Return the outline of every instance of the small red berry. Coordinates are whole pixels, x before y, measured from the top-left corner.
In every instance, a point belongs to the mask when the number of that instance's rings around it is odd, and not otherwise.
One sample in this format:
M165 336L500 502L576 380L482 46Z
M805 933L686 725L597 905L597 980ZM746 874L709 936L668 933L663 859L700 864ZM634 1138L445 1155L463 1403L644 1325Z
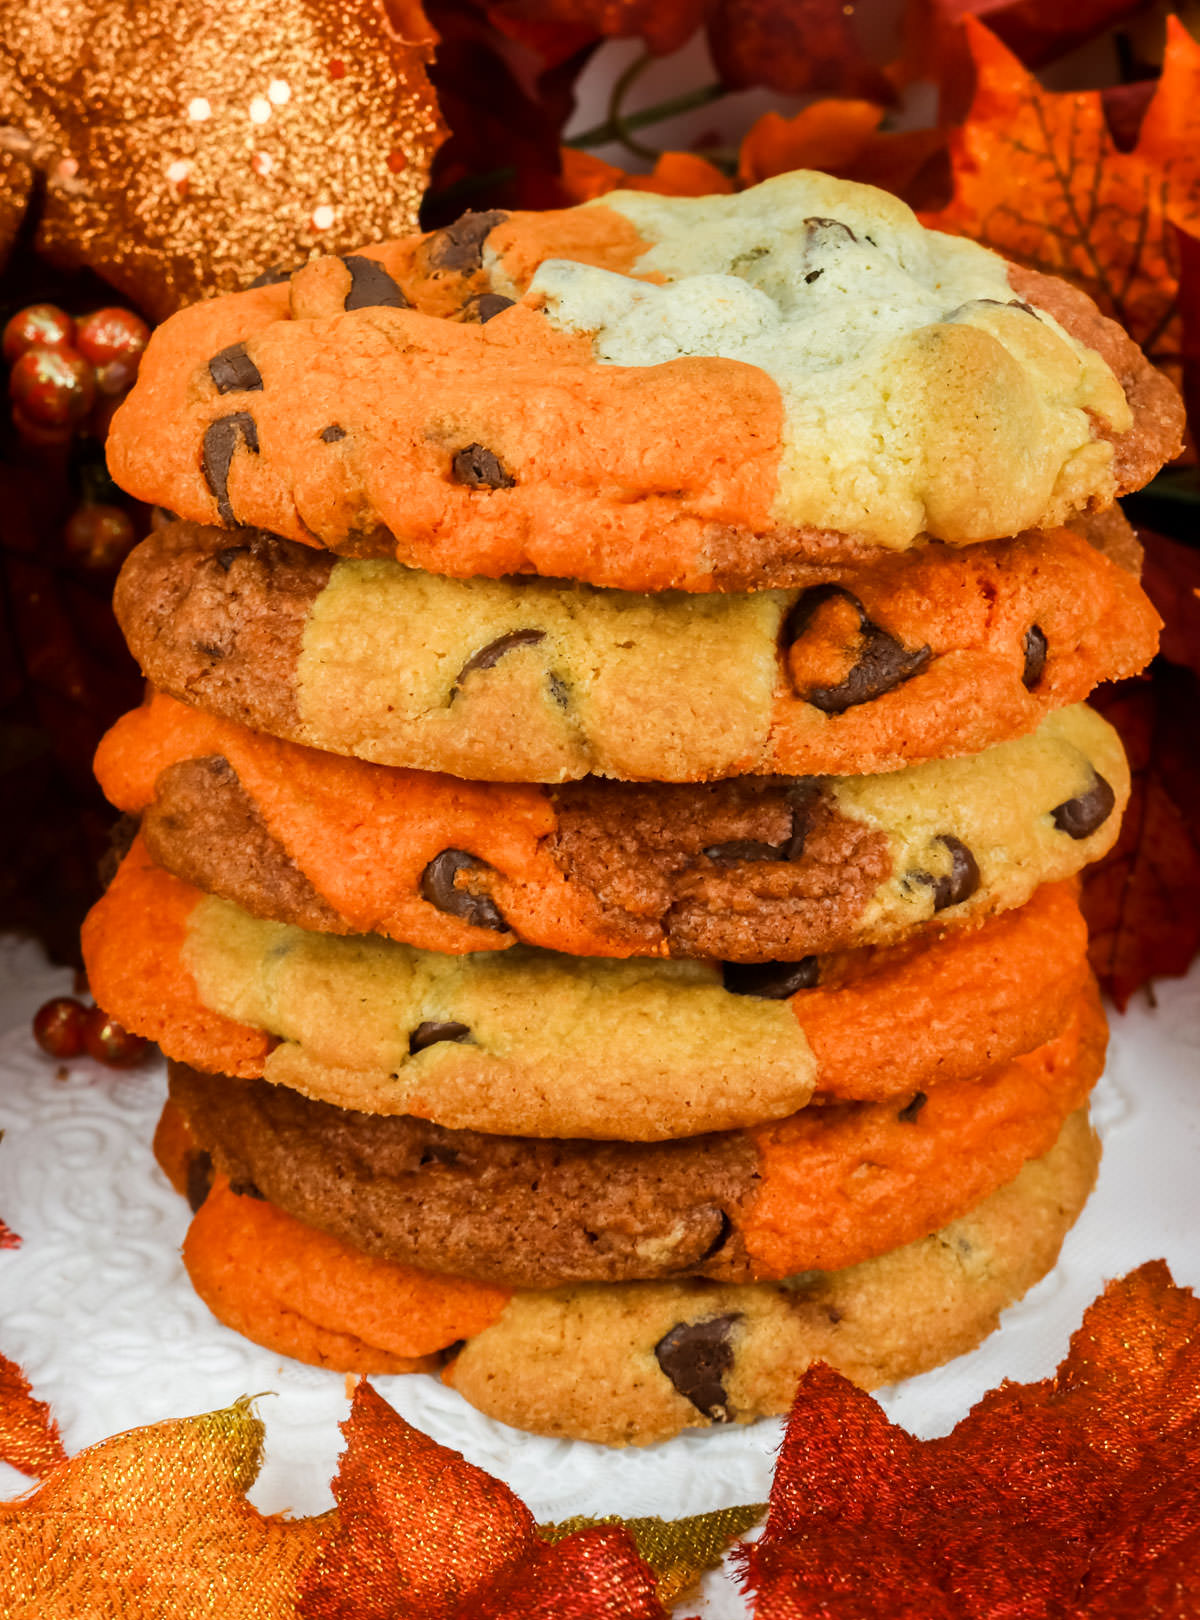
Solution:
M145 1039L127 1030L99 1007L94 1007L86 1012L84 1032L84 1045L89 1056L111 1067L123 1068L135 1065L148 1051L150 1043Z
M81 420L90 409L95 395L95 373L90 363L73 348L52 349L35 347L26 350L14 363L9 378L9 391L15 407L25 417L42 426L57 427L69 426Z
M33 1035L39 1047L50 1056L61 1060L78 1057L85 1047L85 1027L89 1011L74 997L60 996L47 1001L39 1008L33 1018Z
M61 447L69 444L74 431L70 425L60 426L49 426L29 418L19 408L13 407L12 419L20 437L27 444L42 447Z
M115 306L100 309L80 318L77 324L76 348L98 368L117 361L130 363L129 381L134 376L150 335L150 327L131 310Z
M53 349L73 346L75 338L75 322L65 311L51 304L41 303L25 307L12 316L4 328L2 347L5 361L12 365L31 346Z
M68 554L85 569L99 572L116 570L136 543L136 533L129 515L119 506L88 502L81 505L73 512L65 527L64 536Z

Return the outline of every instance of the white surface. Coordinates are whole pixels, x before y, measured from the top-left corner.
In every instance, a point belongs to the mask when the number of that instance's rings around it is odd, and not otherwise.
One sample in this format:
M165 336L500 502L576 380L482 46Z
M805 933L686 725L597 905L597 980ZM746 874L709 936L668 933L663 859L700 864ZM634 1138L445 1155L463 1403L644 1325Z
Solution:
M251 1495L261 1509L311 1513L327 1507L347 1401L342 1377L286 1362L217 1325L193 1295L177 1258L188 1212L154 1165L148 1146L164 1093L161 1065L121 1075L78 1060L62 1081L29 1036L29 1018L43 998L69 989L69 975L46 968L31 946L0 939L0 1153L0 1215L25 1239L20 1250L0 1253L0 1351L21 1364L60 1422L68 1453L131 1426L226 1405L243 1393L270 1390L258 1405L268 1433L266 1466ZM1109 1069L1096 1094L1095 1113L1106 1147L1099 1188L1067 1244L1059 1269L1007 1314L1001 1332L974 1354L885 1395L888 1413L922 1436L946 1432L982 1393L1005 1377L1023 1381L1047 1376L1061 1358L1084 1309L1108 1278L1163 1255L1181 1284L1200 1286L1200 972L1190 979L1159 984L1157 1012L1142 999L1114 1024ZM781 1424L696 1433L648 1450L617 1452L523 1435L483 1418L437 1381L416 1376L375 1380L383 1393L409 1420L509 1482L542 1520L603 1513L681 1515L766 1497ZM730 1620L745 1613L731 1583L719 1576L708 1581L707 1620ZM16 1495L29 1481L0 1466L0 1498Z

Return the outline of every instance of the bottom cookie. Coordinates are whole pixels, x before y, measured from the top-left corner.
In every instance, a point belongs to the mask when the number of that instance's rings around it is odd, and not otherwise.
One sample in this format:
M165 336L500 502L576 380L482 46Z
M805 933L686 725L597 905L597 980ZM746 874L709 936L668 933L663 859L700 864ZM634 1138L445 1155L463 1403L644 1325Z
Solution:
M732 1285L700 1281L641 1282L513 1291L442 1277L369 1257L252 1196L238 1196L220 1179L199 1209L185 1244L184 1259L198 1294L222 1321L273 1350L341 1370L379 1373L442 1369L442 1378L487 1415L534 1432L613 1445L648 1444L692 1427L753 1420L786 1411L805 1366L822 1359L867 1389L930 1369L974 1347L996 1327L999 1314L1050 1270L1093 1185L1100 1151L1083 1109L1069 1117L1053 1149L964 1216L924 1239L840 1272L807 1272L780 1283ZM185 1157L160 1142L160 1157L178 1173Z

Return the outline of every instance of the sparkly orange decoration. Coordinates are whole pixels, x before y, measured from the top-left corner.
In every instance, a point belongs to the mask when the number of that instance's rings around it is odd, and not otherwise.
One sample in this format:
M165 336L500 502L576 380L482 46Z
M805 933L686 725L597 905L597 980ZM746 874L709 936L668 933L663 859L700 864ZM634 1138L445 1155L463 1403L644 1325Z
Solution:
M30 1476L40 1476L66 1460L58 1429L47 1404L36 1399L20 1366L0 1354L0 1460ZM2 1240L7 1229L0 1221L0 1247L8 1246Z
M89 265L156 321L202 295L235 289L272 268L412 231L432 157L445 132L425 70L436 39L418 4L392 0L181 0L154 8L134 0L41 0L36 4L0 7L0 251L27 196L30 165L44 177L45 193L35 239L38 249L66 267Z

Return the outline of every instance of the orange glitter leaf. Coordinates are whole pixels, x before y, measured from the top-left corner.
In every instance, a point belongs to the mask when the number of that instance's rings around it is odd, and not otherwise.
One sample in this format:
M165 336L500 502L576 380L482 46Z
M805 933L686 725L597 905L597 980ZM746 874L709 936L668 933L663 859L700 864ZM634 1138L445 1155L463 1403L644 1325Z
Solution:
M22 1240L19 1235L8 1226L4 1221L0 1218L0 1250L19 1248Z
M775 112L765 113L744 136L740 147L738 176L741 185L751 185L793 169L815 169L891 191L916 207L928 207L946 199L946 133L935 129L889 132L879 129L885 107L874 101L832 99L814 103L789 119Z
M341 1426L348 1442L332 1487L338 1503L337 1519L301 1586L300 1620L489 1620L519 1614L529 1620L663 1620L653 1573L637 1556L627 1531L605 1528L578 1532L551 1548L539 1538L532 1514L506 1486L407 1424L368 1383L357 1384L350 1418Z
M29 1476L39 1477L66 1460L57 1425L47 1404L33 1397L30 1384L18 1364L0 1354L0 1460Z
M666 152L659 157L651 174L636 174L625 171L589 153L567 147L562 149L562 184L572 202L585 202L617 189L625 189L681 196L697 196L732 193L733 183L721 171L701 157L689 153Z
M823 1364L810 1369L800 1386L774 1482L767 1528L759 1544L738 1552L755 1599L756 1620L806 1620L836 1614L842 1620L993 1620L1002 1614L1032 1620L1112 1620L1137 1615L1179 1618L1196 1613L1192 1583L1200 1550L1200 1494L1194 1484L1200 1449L1200 1301L1173 1284L1165 1263L1156 1260L1116 1282L1090 1307L1056 1376L1030 1385L1004 1384L988 1394L948 1437L921 1442L890 1423L876 1403Z
M244 1499L262 1460L262 1426L242 1400L229 1409L134 1430L91 1447L53 1469L39 1488L15 1502L0 1505L0 1552L5 1620L76 1620L83 1615L121 1615L123 1620L196 1620L203 1615L228 1620L293 1620L297 1585L324 1531L324 1519L292 1521L262 1515Z
M1174 17L1169 22L1163 74L1148 107L1133 151L1119 152L1107 125L1100 91L1048 93L985 27L968 18L965 28L978 79L967 122L949 141L955 188L951 203L923 223L973 237L1012 259L1080 284L1157 362L1177 374L1182 340L1178 307L1179 257L1172 225L1200 227L1200 46Z

